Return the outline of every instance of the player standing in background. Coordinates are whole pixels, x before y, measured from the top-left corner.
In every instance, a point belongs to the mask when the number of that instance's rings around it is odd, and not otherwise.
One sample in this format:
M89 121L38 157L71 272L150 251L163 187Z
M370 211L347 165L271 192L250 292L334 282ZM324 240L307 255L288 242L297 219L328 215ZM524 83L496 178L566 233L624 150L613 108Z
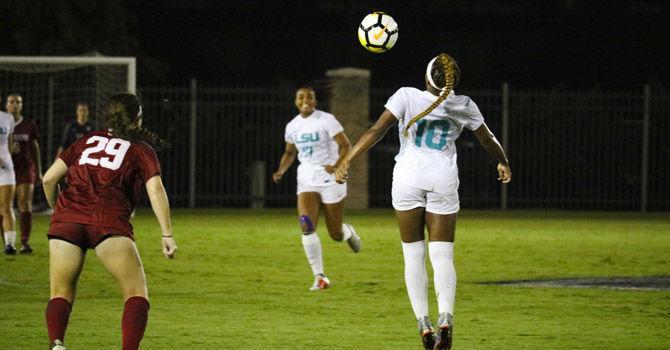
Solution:
M50 256L50 276L51 296L46 309L46 320L51 350L64 350L63 342L70 313L75 297L77 280L83 267L86 250L92 248L105 267L118 283L125 301L122 323L123 350L137 350L147 325L149 305L144 269L135 244L133 231L129 219L142 187L146 187L149 199L161 229L163 253L167 258L173 258L177 247L172 234L169 201L162 182L159 162L156 153L148 143L157 144L163 143L157 135L142 128L142 109L135 95L124 93L112 96L105 107L103 114L106 130L90 133L64 151L44 175L43 187L49 205L55 209L48 232ZM68 187L62 192L57 194L57 183L67 175Z
M336 170L337 182L345 182L350 161L368 150L382 138L396 122L399 128L400 148L393 173L392 200L401 237L405 266L405 281L412 308L415 314L423 344L426 349L450 349L452 344L453 316L456 286L456 274L453 262L453 250L457 213L460 209L458 191L459 184L455 141L464 128L472 130L483 148L498 159L497 169L500 181L507 183L511 181L511 171L505 152L485 123L483 117L475 103L469 97L454 94L453 89L457 84L460 73L456 60L443 52L428 63L425 77L426 91L408 87L401 88L388 99L385 110L374 125L364 133ZM426 247L424 233L424 226L429 234L428 252L434 273L434 280L439 312L437 337L430 321L428 309L428 280L425 264Z
M7 255L16 255L16 242L15 219L13 208L13 202L15 187L15 177L11 154L17 150L13 142L13 138L12 134L14 126L14 119L12 115L8 113L0 111L0 213L2 224L4 242L5 246L4 251Z
M66 149L76 141L93 130L93 126L89 121L89 105L83 102L78 102L76 105L76 119L68 124L65 127L61 144L57 150L56 157L57 157Z
M350 149L350 143L341 125L333 115L316 109L315 91L310 87L302 87L297 90L295 104L299 112L285 127L285 149L276 172L272 176L273 182L278 183L293 163L297 155L300 163L297 176L297 207L302 233L302 242L306 255L314 276L314 282L310 290L327 289L331 283L324 273L321 243L316 232L320 208L324 211L327 229L332 239L336 241L346 240L353 252L359 252L361 245L360 239L351 225L343 223L344 201L347 189L346 184L336 184L333 172Z
M16 194L18 207L20 215L21 243L20 253L25 254L29 254L33 251L29 243L32 226L32 205L34 189L36 181L41 183L42 175L40 156L38 129L33 119L26 119L22 114L23 103L22 98L19 94L14 93L7 96L6 108L7 112L13 115L14 124L13 139L14 143L18 146L18 152L12 154L12 157L16 179Z

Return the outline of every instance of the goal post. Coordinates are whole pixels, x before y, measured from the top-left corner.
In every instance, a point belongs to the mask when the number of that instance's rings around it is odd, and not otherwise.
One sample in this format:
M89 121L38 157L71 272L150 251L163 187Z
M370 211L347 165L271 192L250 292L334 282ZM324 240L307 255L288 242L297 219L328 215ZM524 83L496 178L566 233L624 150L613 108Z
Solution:
M96 127L100 126L100 110L107 99L114 94L120 92L136 93L136 57L78 56L0 56L0 109L5 110L6 97L13 92L23 97L23 116L35 120L40 131L40 143L42 150L44 165L48 165L53 159L60 142L64 125L76 119L76 104L80 102L88 104L90 120Z

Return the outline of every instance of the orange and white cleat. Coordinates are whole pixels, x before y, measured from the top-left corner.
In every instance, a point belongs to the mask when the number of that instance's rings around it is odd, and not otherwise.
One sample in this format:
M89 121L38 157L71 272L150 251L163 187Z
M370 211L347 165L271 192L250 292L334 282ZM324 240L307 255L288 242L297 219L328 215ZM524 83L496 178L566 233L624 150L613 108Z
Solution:
M314 284L310 287L310 291L316 291L320 290L327 289L330 287L330 282L328 278L324 275L320 274L315 276Z

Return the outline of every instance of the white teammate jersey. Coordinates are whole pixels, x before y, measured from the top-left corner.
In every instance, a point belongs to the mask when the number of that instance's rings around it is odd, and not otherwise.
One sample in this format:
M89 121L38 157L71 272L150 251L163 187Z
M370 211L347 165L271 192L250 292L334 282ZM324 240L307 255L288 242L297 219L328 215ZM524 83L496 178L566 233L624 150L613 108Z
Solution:
M13 131L14 127L14 119L12 115L8 113L0 111L0 157L5 168L13 168L13 164L9 150L8 140L9 136Z
M412 125L408 131L408 136L404 136L405 127L412 118L423 111L438 98L429 92L409 87L403 87L391 96L385 106L398 120L400 144L400 150L395 158L396 162L393 180L411 186L430 191L447 194L454 192L458 189L457 153L455 143L464 128L474 130L478 128L484 123L484 119L476 104L469 97L462 95L454 95L453 90L446 99L426 116Z
M335 165L339 156L339 148L333 137L343 131L343 128L334 115L320 110L315 110L312 114L305 118L299 114L288 123L285 130L285 140L287 143L294 144L298 150L298 159L300 163L298 170L298 179L299 183L309 186L322 186L335 184L334 175L326 172L324 166L327 165Z

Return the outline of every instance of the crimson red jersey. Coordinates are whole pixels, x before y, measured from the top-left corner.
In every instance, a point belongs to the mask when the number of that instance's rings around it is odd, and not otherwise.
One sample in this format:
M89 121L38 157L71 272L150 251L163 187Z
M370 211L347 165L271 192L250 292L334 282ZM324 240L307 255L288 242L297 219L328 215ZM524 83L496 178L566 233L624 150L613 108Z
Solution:
M132 234L132 226L129 222L130 216L147 180L156 175L160 175L160 165L155 151L145 142L134 143L115 137L107 131L98 131L87 134L68 148L59 156L68 166L66 189L59 194L55 211L51 222L68 222L114 228Z
M35 165L34 150L33 141L39 139L38 129L36 123L32 120L28 120L24 118L19 123L14 125L13 138L14 142L17 142L20 148L20 152L12 155L13 163L16 171L23 169L34 169Z

